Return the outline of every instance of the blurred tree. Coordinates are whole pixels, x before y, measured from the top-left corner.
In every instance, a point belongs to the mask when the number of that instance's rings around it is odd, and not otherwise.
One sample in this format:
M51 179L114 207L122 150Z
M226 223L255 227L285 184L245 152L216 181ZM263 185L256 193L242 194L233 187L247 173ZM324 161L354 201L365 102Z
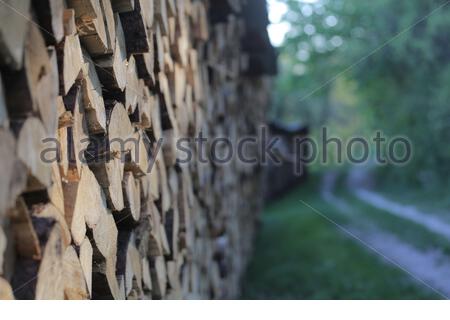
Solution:
M370 130L380 129L389 135L407 135L414 144L414 157L411 163L400 171L388 166L384 171L397 181L435 184L440 182L450 187L450 149L445 145L450 138L450 0L410 0L406 1L388 0L367 1L353 0L318 0L315 4L292 0L284 0L290 9L284 18L291 27L280 50L280 66L281 74L277 82L277 89L272 116L288 121L304 121L317 128L325 124L349 134L366 133Z

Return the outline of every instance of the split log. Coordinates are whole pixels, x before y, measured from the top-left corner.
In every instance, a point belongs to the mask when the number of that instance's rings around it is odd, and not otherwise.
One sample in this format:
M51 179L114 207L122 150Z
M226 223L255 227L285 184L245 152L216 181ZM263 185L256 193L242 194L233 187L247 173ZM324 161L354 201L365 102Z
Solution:
M35 259L41 259L41 249L39 241L38 236L33 226L32 219L31 215L23 199L18 197L15 208L10 211L9 216L11 217L13 236L14 234L14 241L17 254L24 258Z
M139 79L137 74L136 63L134 56L131 56L128 61L127 72L127 82L125 90L125 106L129 114L133 114L137 107L138 102L139 84Z
M99 222L92 232L92 237L91 242L93 246L94 250L93 275L92 284L93 299L102 299L107 298L120 299L122 297L117 279L115 273L117 257L117 239L118 231L112 215L110 213L101 216Z
M24 173L20 174L16 169L17 158L16 155L16 143L13 135L4 129L0 129L0 156L1 166L4 171L0 178L0 216L5 213L5 211L13 205L17 196L24 188L23 178Z
M28 21L26 18L30 18L30 10L31 0L16 1L10 0L5 0L0 7L0 21L3 21L0 25L0 46L1 64L6 65L13 69L17 70L21 68L22 66L25 38L28 30ZM17 16L17 11L26 16L25 18Z
M51 299L60 300L64 299L65 277L64 272L63 257L65 249L61 237L61 227L57 224L53 227L45 246L42 261L41 261L37 277L36 294L36 299L40 299L47 300Z
M167 274L165 262L164 258L161 256L159 256L154 258L151 262L151 273L153 289L153 293L155 297L160 298L164 297L166 295L167 285Z
M0 277L0 300L14 300L14 296L13 291L10 285L4 278Z
M63 42L58 45L58 66L60 77L60 95L67 95L69 91L75 82L75 80L79 77L84 64L80 41L78 35L66 35Z
M140 187L139 182L134 179L133 175L129 172L125 172L124 177L123 184L122 184L124 196L124 203L126 210L119 216L126 215L131 215L131 217L135 223L139 221L141 210Z
M118 14L114 15L115 25L115 35L114 52L112 56L106 56L97 58L95 62L99 78L101 83L107 90L118 89L121 91L125 90L126 83L127 55L126 56L125 38L121 22Z
M83 167L81 174L81 179L68 184L65 190L65 203L74 204L75 205L66 207L66 218L71 230L72 237L75 244L79 246L81 245L85 238L86 232L86 226L92 229L99 223L100 216L107 214L106 200L102 190L94 175L88 167Z
M73 116L73 125L67 133L67 141L61 141L61 144L67 143L68 147L63 146L63 149L67 149L69 153L68 157L69 165L75 167L78 175L81 173L82 167L86 165L87 161L85 152L88 148L89 142L89 136L87 114L84 105L82 87L76 84L64 98L64 103L65 107Z
M121 21L124 29L124 33L128 36L125 38L126 42L126 46L128 55L132 55L132 54L148 52L150 48L149 47L147 26L146 23L145 12L142 11L146 9L146 7L141 7L141 3L147 2L149 0L135 0L134 10L120 13Z
M75 250L72 246L68 246L66 250L63 257L64 295L65 299L72 300L86 300L89 296L85 280L82 269L82 266Z
M112 5L114 12L120 12L118 13L133 11L135 7L135 0L111 0Z
M75 15L77 28L80 39L83 45L92 56L97 56L106 54L110 52L108 45L108 40L104 17L100 0L69 0L68 3L69 8L73 8L75 11Z
M48 32L43 33L47 43L48 44L57 44L63 39L64 35L63 17L64 13L64 5L62 1L56 0L44 0L42 1L34 1L33 6L38 18L39 25Z
M88 291L90 297L92 297L92 273L93 253L93 249L91 244L88 238L85 238L81 244L80 247L79 252L79 256L81 267L87 287Z
M122 182L124 174L124 163L119 159L114 157L104 162L93 163L89 165L96 177L106 196L108 206L111 210L116 211L122 211L124 208L124 202L122 190Z
M190 141L201 133L206 138L226 135L234 139L253 134L262 123L271 82L258 75L245 77L250 64L241 43L248 18L247 7L242 0L213 1L199 0L52 0L32 1L24 0L19 4L6 0L0 8L0 42L0 157L5 173L0 180L0 297L13 298L26 299L137 299L232 298L238 296L238 282L250 251L259 200L261 169L256 166L217 166L211 161L197 161L208 149ZM193 157L189 164L182 163L177 144L180 138L186 138ZM11 5L37 21L42 28L26 19L17 19Z
M27 168L28 173L27 190L30 191L45 189L51 185L51 164L47 163L41 159L41 157L45 149L44 139L46 138L46 132L40 120L36 118L30 117L23 124L18 137L17 146L17 157L24 163Z
M116 157L120 158L123 163L125 162L125 155L131 151L131 149L134 149L133 128L127 112L124 107L121 103L116 103L112 110L109 121L108 133L109 145L109 149L112 155Z
M77 33L77 29L75 19L75 10L73 9L64 9L63 16L64 35L67 36L73 36Z
M89 131L90 134L106 133L106 118L105 105L102 93L101 83L98 77L94 63L87 54L84 54L84 58L86 63L83 69L83 78L82 82L83 92L83 100L86 113L86 118Z

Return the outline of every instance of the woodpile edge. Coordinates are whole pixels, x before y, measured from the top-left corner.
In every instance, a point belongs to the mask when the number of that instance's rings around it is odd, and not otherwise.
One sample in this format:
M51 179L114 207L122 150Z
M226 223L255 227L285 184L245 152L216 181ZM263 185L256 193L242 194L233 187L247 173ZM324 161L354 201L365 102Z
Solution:
M234 159L223 165L197 160L211 147L209 143L202 149L193 141L200 135L208 139L227 137L233 140L254 135L265 120L275 59L266 35L267 15L264 0L1 0L0 7L0 156L2 172L0 179L0 299L218 299L238 297L240 280L250 255L256 220L261 207L262 169L258 163L246 164ZM182 164L177 146L180 139L185 139L187 148L195 160ZM258 158L258 150L246 150Z

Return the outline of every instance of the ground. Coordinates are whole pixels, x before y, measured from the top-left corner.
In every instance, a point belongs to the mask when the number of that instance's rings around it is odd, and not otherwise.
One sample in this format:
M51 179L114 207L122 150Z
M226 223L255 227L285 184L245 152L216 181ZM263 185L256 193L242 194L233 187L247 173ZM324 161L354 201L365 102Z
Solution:
M324 199L323 185L309 182L267 207L261 218L261 225L256 241L255 253L243 282L243 299L438 299L447 297L450 288L441 277L446 276L447 251L449 247L447 240L417 224L381 211L358 199L344 188L337 188L336 197L339 203ZM320 177L312 177L311 181L320 181Z

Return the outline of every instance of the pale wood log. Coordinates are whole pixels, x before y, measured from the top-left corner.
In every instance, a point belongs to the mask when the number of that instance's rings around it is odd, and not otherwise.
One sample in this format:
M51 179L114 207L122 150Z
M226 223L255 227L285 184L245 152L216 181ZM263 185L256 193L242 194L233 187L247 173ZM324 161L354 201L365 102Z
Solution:
M83 100L86 112L86 119L89 131L92 134L106 133L106 116L105 105L102 94L102 89L100 81L98 77L94 63L87 54L84 54L84 58L86 63L83 69L83 79L82 83L83 93Z
M120 16L124 30L124 33L127 35L125 39L126 41L127 54L130 55L140 53L148 52L150 48L148 40L148 34L145 17L144 18L141 6L141 0L135 0L135 6L133 11L125 12L120 13Z
M81 267L84 277L88 290L89 296L92 297L92 267L93 253L93 249L91 244L88 238L85 238L81 244L80 247L79 252L79 256Z
M165 216L165 214L161 215L158 210L156 206L153 206L152 211L152 218L154 218L155 224L157 226L156 231L158 232L161 244L162 251L163 255L167 256L171 254L170 246L166 231L163 224Z
M44 140L46 137L46 132L40 120L36 118L30 117L24 123L20 131L17 144L17 157L24 163L27 168L28 172L27 190L31 191L36 190L45 189L51 185L51 166L49 163L45 163L40 157L45 148Z
M4 278L0 277L0 300L13 300L15 299L14 296L11 286Z
M47 73L43 75L38 84L38 90L37 101L39 108L40 117L47 131L48 136L52 138L56 137L57 130L58 126L59 114L62 98L58 95L59 91L59 78L58 69L57 52L55 47L48 47L49 61L49 65L50 67Z
M160 196L159 180L159 175L157 167L154 162L154 158L151 159L152 163L151 170L146 176L142 178L142 184L147 186L144 187L149 190L148 191L148 197L150 200L150 198L154 200L159 200Z
M31 1L29 0L18 1L10 0L5 0L3 4L0 7L0 46L1 64L6 65L13 69L17 70L22 67L24 47L25 40L28 30L28 19L30 16L30 9ZM26 18L18 17L16 11L26 16L24 17Z
M75 244L79 245L84 238L87 230L86 227L84 212L80 212L80 210L75 211L78 189L80 182L80 174L82 173L75 170L69 170L68 174L63 182L64 208L65 219L70 229L71 235L74 240ZM82 202L82 199L78 200Z
M77 28L80 39L83 45L92 56L97 56L109 53L111 53L108 46L108 40L105 21L100 0L69 0L68 3L69 7L75 9L75 15Z
M169 299L174 299L178 300L182 299L181 287L179 270L176 261L167 261L167 274L168 282L171 288L169 293L170 297Z
M155 164L158 170L159 176L158 178L160 187L161 195L161 201L162 213L164 214L170 209L171 203L171 199L170 192L168 187L167 178L167 173L165 164L164 159L164 157L161 153L157 156Z
M15 175L16 155L16 142L12 134L8 130L0 129L0 158L1 166L4 171L2 175L0 175L0 216L4 214L7 209L11 207L14 203L16 194L12 193L11 188L15 182L16 174Z
M100 216L107 214L106 200L102 190L97 181L94 175L88 167L83 167L81 174L81 178L71 189L67 188L66 197L67 201L74 204L72 208L66 212L66 218L71 227L71 231L74 243L79 246L81 245L85 238L86 232L86 225L91 229L95 228L100 220Z
M28 23L28 27L24 44L23 55L23 60L24 68L18 71L10 70L5 70L4 79L6 98L9 114L13 118L22 118L33 114L39 111L39 102L45 98L38 99L38 96L45 95L49 92L46 87L42 93L42 88L37 87L41 79L51 73L51 66L46 46L44 40L38 27L31 23ZM40 106L44 108L48 106Z
M80 41L78 35L67 35L62 43L58 45L58 67L60 75L60 85L61 83L60 91L61 95L66 95L74 84L76 79L80 77L81 73L84 63L81 47Z
M173 100L172 98L168 80L164 72L160 72L158 75L160 87L162 93L164 98L163 101L165 110L167 114L167 120L165 125L165 129L170 129L171 127L174 131L174 136L177 137L179 136L179 132L178 123L177 123L173 106Z
M133 11L135 7L135 0L111 0L112 5L114 12L118 12L119 13Z
M135 180L133 174L129 172L125 172L124 179L122 184L124 196L124 202L126 210L123 214L130 214L134 222L138 222L140 217L141 210L140 187L139 182Z
M51 164L52 168L52 184L48 191L49 198L51 202L62 214L64 216L65 209L64 206L64 196L62 183L59 166L57 162L54 162Z
M100 185L105 193L108 205L109 208L114 211L122 211L124 208L124 202L122 188L122 182L124 174L124 163L119 159L114 157L104 162L94 163L89 165L92 171L93 171Z
M63 127L59 129L58 128L58 132L57 136L60 148L60 158L58 162L61 171L61 175L65 178L68 174L69 170L69 140L68 129L67 127Z
M64 217L63 212L59 211L60 210L51 203L41 204L32 206L32 211L31 213L34 218L40 219L44 219L48 221L54 221L60 228L60 238L63 246L66 247L70 244L72 239L69 228Z
M114 53L116 40L116 24L114 16L113 8L110 0L100 0L101 8L104 16L104 20L106 27L106 32L108 43L108 50L110 53Z
M67 0L67 5L68 3L69 8L73 8L76 12L76 16L79 17L83 17L93 19L97 18L98 10L98 0Z
M163 256L159 256L154 258L151 262L151 271L153 290L153 296L160 298L165 297L167 289L167 274L165 261Z
M150 92L149 88L145 84L144 80L140 80L140 86L139 84L141 94L139 96L138 109L139 107L139 126L143 129L149 130L152 126L152 121L151 116L152 110L155 106L155 98Z
M126 255L125 280L125 294L128 299L137 299L141 297L143 293L142 280L143 282L143 274L140 255L135 245L136 238L134 234L132 234L128 243Z
M57 0L43 0L41 1L34 1L33 6L38 17L38 21L40 25L43 29L47 31L44 34L47 43L52 44L59 43L63 39L64 35L63 17L64 13L64 6L63 1Z
M129 114L133 114L136 109L138 101L139 83L139 79L137 74L136 63L134 56L133 55L128 59L127 72L127 82L125 90L125 106Z
M139 2L139 5L141 9L141 14L143 17L145 24L146 29L149 30L153 27L154 19L154 1L150 0L134 0Z
M164 55L165 55L163 43L163 38L160 25L161 24L157 23L155 29L155 36L154 34L155 40L155 45L156 49L155 54L156 60L155 58L156 63L156 67L155 69L159 71L163 71L164 69Z
M64 299L64 289L65 285L63 260L63 256L65 251L65 247L61 238L61 229L58 223L52 229L44 249L42 261L41 261L37 277L36 292L36 299L41 300L41 299L46 300L53 299L60 300Z
M69 165L75 165L78 175L81 173L82 167L86 165L85 151L87 150L89 143L89 134L87 117L87 113L85 110L83 98L83 92L80 85L75 85L64 98L64 102L66 109L72 113L73 117L73 125L68 132L67 142L69 145Z
M154 4L155 12L155 18L156 20L159 24L162 35L167 35L169 31L168 21L167 4L167 0L155 0Z
M125 154L129 152L134 148L133 143L133 136L134 130L128 115L127 111L121 103L116 103L113 108L110 116L108 129L109 149L113 156L120 158L122 162L125 162Z
M64 295L65 299L72 300L83 300L88 299L89 295L85 279L82 270L82 266L75 250L72 246L68 246L64 253L63 260L63 267L64 289Z
M3 229L3 226L0 224L0 276L4 274L4 257L7 246L7 238ZM4 220L0 218L0 222L1 224L1 220Z
M129 152L126 154L125 161L125 170L130 171L138 178L144 176L148 173L149 165L149 144L148 139L145 132L141 131L138 131L133 134Z
M143 257L142 260L142 272L143 288L144 292L151 292L152 290L152 283L150 271L150 265L148 260L147 257Z
M154 65L155 57L154 47L153 40L153 33L149 37L149 44L151 48L149 52L134 55L136 62L137 70L139 78L143 79L146 85L150 87L155 87L156 81L154 73L155 63Z
M75 19L75 10L73 9L64 9L63 16L64 35L67 36L74 36L77 32L76 24Z
M171 52L170 48L171 44L170 43L169 37L167 34L166 36L162 36L162 39L164 51L164 55L163 62L164 62L162 71L169 73L175 72L174 71L174 63Z
M103 86L108 89L119 89L122 91L125 89L126 83L127 57L125 43L125 38L121 22L118 13L114 16L116 25L115 26L116 31L114 52L112 56L107 56L96 59L96 65L99 78Z
M178 256L179 250L179 241L180 225L179 208L178 210L179 202L178 204L179 198L180 189L179 182L179 178L177 173L173 167L168 171L169 175L169 184L171 195L171 201L172 199L171 208L173 209L168 212L170 213L166 213L165 220L165 225L170 241L169 241L171 249L172 257L175 258Z
M158 95L155 98L155 104L151 111L152 111L151 115L152 123L152 133L156 141L160 141L162 137L162 133L161 114L161 99Z
M108 213L107 215L102 215L99 222L92 232L92 238L94 250L94 259L98 262L93 264L93 298L103 298L106 296L116 299L120 299L121 295L119 285L115 273L117 257L117 241L118 231L112 214ZM98 297L94 296L97 293L101 295Z
M37 235L32 223L31 216L23 199L19 197L16 202L16 206L8 213L11 218L13 237L14 235L15 250L19 256L26 258L39 259L41 258L41 249Z
M150 223L151 229L149 237L148 250L148 255L152 257L161 256L164 254L163 248L161 228L161 218L157 208L151 200L148 206L150 217Z
M9 126L9 120L4 91L3 82L1 75L0 76L0 128L8 128Z
M164 142L162 148L164 159L165 164L169 167L176 165L177 155L176 138L175 133L173 129L169 129L171 130L166 130L163 132L163 136Z

